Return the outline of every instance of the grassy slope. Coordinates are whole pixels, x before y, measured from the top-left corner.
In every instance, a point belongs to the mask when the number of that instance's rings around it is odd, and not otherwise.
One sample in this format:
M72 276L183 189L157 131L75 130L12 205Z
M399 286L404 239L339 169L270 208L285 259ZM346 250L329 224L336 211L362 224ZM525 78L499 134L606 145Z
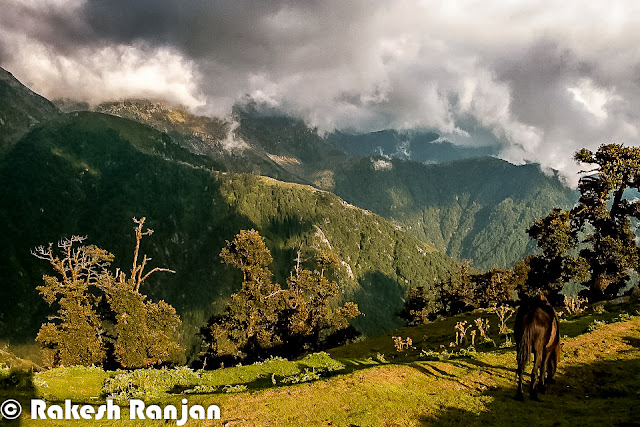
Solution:
M483 313L470 314L415 328L407 328L397 333L414 337L415 351L395 355L389 335L338 349L330 353L347 366L343 374L319 381L293 386L270 385L265 389L250 387L250 391L232 394L226 393L195 395L189 396L189 404L216 404L221 408L222 420L214 425L283 425L391 426L448 425L633 425L637 421L634 410L640 396L640 317L636 316L624 322L613 322L616 313L606 313L581 317L561 324L564 346L564 352L557 376L557 383L551 386L540 402L515 401L515 356L513 348L481 350L466 357L441 358L429 360L416 358L421 347L436 347L450 338L454 323L463 319L471 321ZM71 398L78 402L97 402L90 397L99 395L102 382L107 375L100 370L70 368L36 374L36 390L23 394L23 398L46 393L51 400ZM223 375L227 384L255 381L255 369L284 369L283 365L260 368L252 367L230 368L207 375ZM183 395L166 394L157 401L162 404L179 403ZM586 327L597 318L610 323L585 334ZM385 363L367 356L382 352L387 355ZM116 425L139 425L126 419ZM24 425L57 424L25 421ZM199 422L192 422L187 425L212 425Z

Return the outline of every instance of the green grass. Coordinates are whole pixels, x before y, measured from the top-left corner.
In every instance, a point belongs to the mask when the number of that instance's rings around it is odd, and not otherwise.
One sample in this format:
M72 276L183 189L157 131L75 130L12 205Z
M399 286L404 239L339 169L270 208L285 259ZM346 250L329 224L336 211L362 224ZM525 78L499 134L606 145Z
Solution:
M99 398L104 381L109 377L108 373L97 367L91 367L71 366L73 367L57 368L34 374L33 379L33 383L37 391L37 395L49 401L62 401L66 398L78 403L92 403Z
M489 316L492 329L497 329L495 318L483 312L471 313L359 342L292 362L276 358L254 365L230 367L213 371L193 371L188 369L120 371L106 373L96 368L69 367L34 373L19 385L0 390L0 399L17 398L26 404L31 397L43 397L55 403L70 398L76 403L101 404L110 393L121 391L133 392L124 396L123 405L130 397L140 397L148 403L179 405L182 398L187 398L190 404L219 405L223 418L212 425L192 420L188 425L304 426L309 425L367 426L476 425L632 425L638 421L634 410L640 398L640 318L637 306L613 307L598 313L588 312L560 323L564 347L555 384L551 385L539 402L515 400L515 351L513 347L501 348L498 334L490 334L498 346L477 344L475 352L447 345L454 338L453 327L459 321ZM391 335L413 338L415 349L396 352ZM128 413L123 407L122 420L112 425L142 425L128 419ZM58 425L55 421L37 422L23 418L23 425ZM597 320L603 323L597 328L588 328ZM164 425L150 420L143 425ZM0 369L0 378L7 369Z

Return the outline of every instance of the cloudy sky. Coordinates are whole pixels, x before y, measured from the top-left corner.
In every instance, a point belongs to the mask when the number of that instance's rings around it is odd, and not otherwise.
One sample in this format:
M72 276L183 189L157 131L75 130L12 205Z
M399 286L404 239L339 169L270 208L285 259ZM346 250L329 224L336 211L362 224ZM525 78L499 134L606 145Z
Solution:
M491 130L502 145L501 157L514 162L532 161L560 170L573 180L578 169L570 157L580 147L597 148L601 143L616 142L640 146L640 2L633 0L554 1L478 0L365 0L230 0L2 0L0 19L0 65L37 92L49 98L67 97L93 102L130 97L162 98L188 106L196 113L225 116L235 101L248 96L304 119L324 132L337 128L361 131L384 129L437 129L459 144L479 144L471 130L475 125Z

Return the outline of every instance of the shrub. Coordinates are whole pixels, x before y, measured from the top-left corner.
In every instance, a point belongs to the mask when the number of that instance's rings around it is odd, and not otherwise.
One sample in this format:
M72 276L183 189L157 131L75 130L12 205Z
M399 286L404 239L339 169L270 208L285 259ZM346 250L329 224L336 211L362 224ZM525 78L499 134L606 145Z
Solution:
M124 402L134 398L141 399L148 401L160 401L166 393L173 389L178 388L184 389L194 387L201 382L201 378L197 373L186 367L179 367L174 369L139 369L132 371L119 373L105 381L102 391L103 395L120 402Z
M515 309L509 306L505 305L500 305L502 306L492 308L492 312L496 314L499 320L499 333L505 335L513 331L507 328L506 323L513 315L515 313Z
M275 357L251 365L231 367L214 371L194 371L185 367L180 367L172 369L140 369L128 372L117 372L112 377L105 380L102 389L103 396L108 397L120 402L125 402L133 398L138 398L147 401L160 401L165 398L167 393L174 393L181 392L187 394L223 392L228 393L234 393L244 391L254 382L259 384L284 382L293 383L311 381L344 369L346 367L342 363L331 358L329 354L323 352L309 355L297 362L292 362L282 358Z
M564 298L565 309L569 315L575 315L581 313L586 309L585 305L587 301L586 299L576 295L565 295Z
M605 325L606 325L606 322L604 321L597 320L593 320L593 322L588 325L587 330L588 332L592 332Z

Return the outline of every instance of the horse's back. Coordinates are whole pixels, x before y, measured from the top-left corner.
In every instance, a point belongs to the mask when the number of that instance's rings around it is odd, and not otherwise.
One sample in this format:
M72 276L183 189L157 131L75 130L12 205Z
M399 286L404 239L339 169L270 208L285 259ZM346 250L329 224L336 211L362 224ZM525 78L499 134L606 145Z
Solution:
M523 302L517 310L514 328L514 334L517 346L525 339L529 351L535 346L542 346L545 350L550 350L559 343L559 332L557 316L552 306L544 299L535 298Z
M533 330L534 339L536 345L540 345L547 350L552 348L557 343L558 335L558 328L556 316L553 308L549 306L548 309L545 307L536 307L533 312L530 326Z

